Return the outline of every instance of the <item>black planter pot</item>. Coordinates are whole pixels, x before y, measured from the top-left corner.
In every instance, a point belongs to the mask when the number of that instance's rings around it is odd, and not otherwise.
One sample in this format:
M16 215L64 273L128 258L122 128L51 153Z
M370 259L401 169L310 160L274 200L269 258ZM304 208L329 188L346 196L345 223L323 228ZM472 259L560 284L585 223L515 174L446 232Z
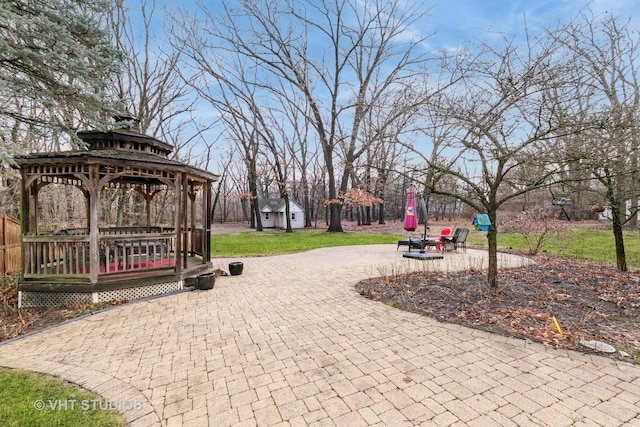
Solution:
M229 264L229 274L233 276L242 274L243 270L243 263L241 262L233 262Z
M215 273L205 273L197 276L197 288L202 290L206 290L213 289L213 288L215 284Z

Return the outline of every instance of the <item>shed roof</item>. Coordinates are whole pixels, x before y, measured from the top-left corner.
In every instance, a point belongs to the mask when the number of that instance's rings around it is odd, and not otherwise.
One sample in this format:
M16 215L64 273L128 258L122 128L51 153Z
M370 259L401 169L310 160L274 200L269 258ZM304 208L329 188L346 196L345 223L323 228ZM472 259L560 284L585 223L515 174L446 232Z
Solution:
M279 212L283 213L287 211L286 210L285 202L284 198L271 198L267 199L261 199L259 203L260 208L261 212ZM290 209L295 212L302 212L302 208L294 201L290 199Z

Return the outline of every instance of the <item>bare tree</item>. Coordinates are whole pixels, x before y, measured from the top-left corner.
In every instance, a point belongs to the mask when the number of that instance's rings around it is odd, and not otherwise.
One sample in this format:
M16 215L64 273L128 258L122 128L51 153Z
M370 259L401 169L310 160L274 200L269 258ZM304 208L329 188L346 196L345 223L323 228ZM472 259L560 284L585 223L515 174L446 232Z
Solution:
M639 121L640 93L639 71L637 62L640 51L640 33L630 27L629 19L622 19L607 13L596 17L587 9L574 20L549 34L563 48L566 60L573 65L572 79L575 83L573 90L579 95L578 102L564 103L563 113L579 124L582 130L579 134L562 139L563 148L567 155L566 167L573 171L588 172L599 186L593 188L610 209L615 243L617 268L621 271L627 271L623 226L628 222L636 222L638 213L640 137ZM579 177L585 175L573 173Z
M229 199L230 194L228 182L228 176L231 172L231 165L238 160L237 159L233 150L229 149L224 157L219 159L217 165L217 169L221 175L215 185L213 193L214 197L211 211L212 221L214 221L216 209L220 211L221 222L226 222L228 212L226 204L228 197Z
M441 119L429 106L442 97L441 93L451 87L459 77L450 73L444 79L441 75L441 83L439 87L430 91L419 89L429 87L430 72L425 71L422 75L413 79L414 83L406 87L400 87L398 91L389 91L379 97L378 102L369 108L367 118L363 122L364 135L370 136L371 141L365 145L367 157L364 169L364 179L355 174L353 178L354 186L360 185L362 178L366 183L371 177L370 167L376 168L377 173L375 185L370 191L380 200L380 223L384 223L384 192L392 173L397 173L405 180L412 181L418 176L422 176L424 182L431 183L425 189L424 197L427 202L433 197L428 190L440 182L447 173L431 168L419 172L407 167L407 155L418 153L418 157L425 158L424 136L432 144L431 161L433 162L446 148L447 136L456 126ZM400 193L404 195L404 187ZM451 165L456 160L450 160ZM425 123L430 124L426 128Z
M276 178L279 195L285 201L286 232L292 232L291 223L291 211L290 207L291 197L291 191L294 186L290 174L296 170L296 163L293 158L297 148L300 144L300 151L307 146L304 137L304 120L301 124L296 118L300 116L297 111L293 111L286 109L292 105L288 103L282 106L282 110L273 107L268 110L270 116L267 122L263 116L261 121L264 145L268 150L271 167ZM292 113L294 116L283 122L282 117ZM306 171L303 171L303 177L306 184ZM302 162L308 161L303 158Z
M378 102L370 107L363 123L363 135L369 138L369 142L363 145L366 149L366 155L361 167L361 177L356 170L353 179L355 189L362 185L376 198L379 209L378 214L378 224L384 224L384 194L391 174L406 151L403 144L399 143L399 139L404 138L406 134L415 131L415 122L419 115L415 95L406 90L402 90L398 93L390 91L379 98ZM364 224L371 224L371 210L373 206L366 206L364 217ZM413 87L421 85L417 84Z
M189 21L189 25L197 25L200 32L199 45L191 44L190 51L200 50L200 54L193 53L194 65L207 72L222 60L216 52L233 52L259 70L250 74L255 77L255 86L283 99L280 104L296 102L300 100L289 95L296 91L304 97L305 107L299 110L312 125L322 152L327 175L327 186L330 209L329 231L342 231L339 193L347 190L354 162L365 150L362 144L370 140L363 137L361 124L368 110L383 93L411 83L411 77L426 59L416 51L423 39L422 35L407 41L407 34L416 34L410 27L423 17L416 7L398 1L368 4L350 0L312 2L255 0L241 3L236 10L226 7L221 15L203 7L198 13L203 22ZM229 79L241 75L228 75ZM218 49L208 49L212 45Z
M263 231L259 203L260 193L258 189L258 183L259 175L258 166L259 144L259 136L254 126L246 122L237 115L227 114L225 120L229 131L234 133L233 141L240 151L244 163L249 190L246 196L242 196L244 201L248 201L250 206L249 216L250 226L258 231Z
M546 45L529 39L523 47L510 40L504 39L502 44L496 46L484 44L476 55L464 50L443 60L443 65L457 83L433 99L429 107L442 123L447 123L446 149L429 157L422 155L428 167L423 179L427 188L434 194L448 195L472 207L479 212L487 213L492 223L488 232L488 283L491 288L498 287L497 236L497 210L504 203L535 188L545 185L554 168L547 164L543 153L548 141L558 136L563 126L553 120L553 100L548 99L548 88L552 86L561 91L559 68L552 62L554 51L553 45ZM454 192L436 185L438 173L449 175L459 182ZM521 164L536 165L536 172L526 177L514 173Z
M283 105L283 114L286 121L284 126L291 128L292 136L285 141L289 152L293 170L292 173L293 198L299 201L302 200L303 207L305 214L305 227L311 227L312 223L312 206L310 177L313 175L310 172L311 165L317 161L317 152L312 145L310 134L310 125L309 121L305 119L309 114L308 109L302 98L299 103L295 99L301 95L293 93L292 95L294 102ZM300 176L299 182L296 173ZM302 109L302 113L298 110Z
M157 137L171 139L173 135L181 134L186 124L193 126L197 124L192 116L195 101L189 95L189 86L178 72L182 54L180 50L171 48L170 44L159 44L162 35L155 34L159 30L154 24L154 16L158 11L154 0L141 0L134 14L130 8L130 3L123 0L116 0L111 15L111 25L114 42L120 51L126 52L124 69L116 83L116 91L119 98L125 100L133 115L139 122L140 131ZM139 18L133 22L134 15ZM182 148L180 143L176 149Z

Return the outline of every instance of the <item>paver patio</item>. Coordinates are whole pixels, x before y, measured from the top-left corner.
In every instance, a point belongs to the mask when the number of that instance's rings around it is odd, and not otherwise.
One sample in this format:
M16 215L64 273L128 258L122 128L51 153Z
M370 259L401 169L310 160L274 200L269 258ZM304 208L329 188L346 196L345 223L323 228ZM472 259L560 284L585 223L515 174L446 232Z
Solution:
M365 278L423 269L449 270L472 267L477 268L486 263L484 252L469 250L465 253L447 254L443 260L420 261L404 259L393 244L319 249L300 254L244 259L243 275L218 278L214 290L187 292L121 306L0 345L0 366L23 368L56 375L100 393L107 400L133 408L122 411L129 426L320 425L353 426L445 425L511 426L627 425L640 427L640 366L575 352L546 349L540 345L440 322L365 299L354 290L354 284ZM504 254L502 265L517 265L525 259ZM215 260L215 265L223 267L232 260Z

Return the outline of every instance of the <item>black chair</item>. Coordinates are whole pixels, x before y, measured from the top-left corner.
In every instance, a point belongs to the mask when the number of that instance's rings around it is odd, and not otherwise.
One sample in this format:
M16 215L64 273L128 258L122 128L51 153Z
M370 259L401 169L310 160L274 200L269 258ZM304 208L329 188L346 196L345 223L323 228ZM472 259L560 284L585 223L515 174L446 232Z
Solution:
M456 228L452 236L444 236L443 238L444 250L458 250L459 247L466 251L466 240L470 229L464 228Z
M419 237L415 237L411 236L406 240L402 240L398 241L397 250L398 250L400 246L408 246L409 251L411 251L411 249L422 249L422 243L423 239Z

